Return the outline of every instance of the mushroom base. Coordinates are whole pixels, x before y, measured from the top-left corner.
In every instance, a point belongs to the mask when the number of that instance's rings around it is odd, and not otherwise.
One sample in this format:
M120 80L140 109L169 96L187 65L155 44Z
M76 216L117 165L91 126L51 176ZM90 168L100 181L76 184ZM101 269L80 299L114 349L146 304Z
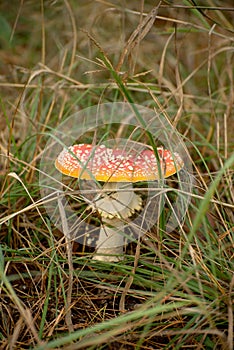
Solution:
M124 225L122 221L118 219L104 219L104 223L100 230L99 237L97 243L97 248L94 256L93 257L94 260L105 261L111 261L116 262L121 260L124 258L121 256L123 253L123 246L125 245L124 230Z
M109 248L98 248L95 254L92 259L95 260L99 261L112 262L118 262L124 259L123 258L122 253L123 255L123 246L119 246L121 247Z

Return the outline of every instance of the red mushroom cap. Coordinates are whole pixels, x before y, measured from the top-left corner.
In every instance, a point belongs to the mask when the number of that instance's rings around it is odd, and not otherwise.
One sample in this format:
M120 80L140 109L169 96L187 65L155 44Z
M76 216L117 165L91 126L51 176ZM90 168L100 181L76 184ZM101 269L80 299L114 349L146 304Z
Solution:
M158 163L154 151L150 149L143 150L140 154L135 151L127 152L123 150L107 148L105 145L93 146L89 144L79 144L68 147L60 153L55 162L56 168L62 173L69 176L86 180L95 179L98 181L109 182L127 182L150 181L156 180L160 178L158 167ZM171 176L180 170L183 166L183 161L177 153L172 153L168 150L158 147L157 151L160 159L161 173L164 178Z

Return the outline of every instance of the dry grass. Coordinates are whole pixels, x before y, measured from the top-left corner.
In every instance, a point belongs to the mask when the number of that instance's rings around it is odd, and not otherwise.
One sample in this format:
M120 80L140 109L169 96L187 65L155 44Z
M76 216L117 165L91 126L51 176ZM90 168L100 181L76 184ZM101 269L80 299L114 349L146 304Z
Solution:
M150 1L130 2L123 5L117 1L66 1L2 3L0 21L0 78L1 96L0 133L0 179L1 197L0 220L0 276L0 348L5 349L155 349L233 349L233 291L234 287L233 266L234 201L233 178L234 174L233 105L234 97L233 74L233 10L231 1L206 1L207 8L194 8L191 1L162 1L156 9ZM93 251L76 243L69 244L50 221L40 200L38 176L41 158L49 133L71 114L93 105L116 101L130 101L163 111L183 136L193 161L194 194L182 231L176 230L167 236L155 228L139 245L132 243L127 248L125 260L119 263L96 263L90 259Z

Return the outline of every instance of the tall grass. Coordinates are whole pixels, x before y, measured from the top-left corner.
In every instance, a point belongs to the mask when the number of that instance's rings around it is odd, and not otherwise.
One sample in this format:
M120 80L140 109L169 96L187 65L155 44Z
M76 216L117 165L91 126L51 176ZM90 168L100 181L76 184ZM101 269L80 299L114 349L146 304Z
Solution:
M233 14L231 1L200 3L195 6L193 2L161 2L154 10L151 2L145 1L139 3L99 2L66 1L46 3L23 2L18 7L6 3L1 4L0 67L1 72L0 161L1 208L0 213L0 344L3 349L188 349L233 349L233 249L234 211L233 172L234 168L233 109ZM163 221L138 242L127 245L124 260L118 263L96 262L91 259L93 250L78 243L68 242L47 216L40 194L39 178L40 162L48 137L62 121L84 108L103 103L127 101L159 110L182 135L192 160L194 185L191 202L183 227L168 234L163 231ZM114 137L116 130L109 130Z

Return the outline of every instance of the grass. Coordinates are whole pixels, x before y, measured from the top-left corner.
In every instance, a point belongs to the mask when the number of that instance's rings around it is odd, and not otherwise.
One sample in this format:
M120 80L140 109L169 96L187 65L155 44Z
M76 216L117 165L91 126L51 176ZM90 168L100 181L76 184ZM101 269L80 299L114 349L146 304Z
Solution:
M70 1L45 3L23 2L18 6L1 3L0 34L1 113L0 118L0 243L0 348L7 349L227 349L233 349L233 293L234 289L233 264L234 203L233 180L234 173L233 106L233 10L231 1L219 1L197 2L196 7L191 1L171 2L162 1L155 10L149 1L122 5L118 2L80 2ZM165 233L165 221L172 208L166 208L158 223L138 242L132 242L126 248L124 260L117 263L95 261L91 259L94 249L77 242L68 242L50 219L45 209L45 198L41 198L39 178L44 146L57 127L71 115L91 106L125 101L160 111L179 132L189 152L193 167L190 175L193 180L193 190L183 226ZM121 124L86 133L86 140L118 137ZM150 133L142 135L153 147L155 141ZM72 201L80 211L86 213L83 202ZM166 184L178 189L176 177ZM123 132L129 137L135 128L125 128ZM136 141L142 134L135 132ZM146 121L139 119L141 126ZM69 187L74 182L66 182Z

